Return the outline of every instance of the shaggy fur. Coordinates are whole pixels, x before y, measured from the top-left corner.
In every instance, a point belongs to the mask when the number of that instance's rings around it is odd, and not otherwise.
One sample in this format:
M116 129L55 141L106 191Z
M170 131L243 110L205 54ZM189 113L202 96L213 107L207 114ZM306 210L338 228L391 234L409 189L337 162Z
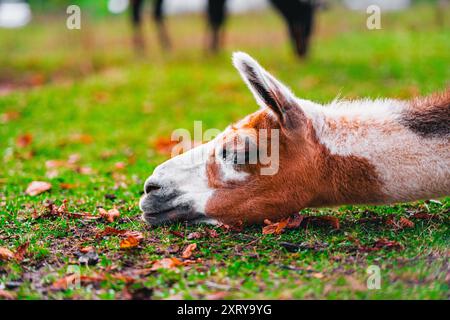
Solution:
M291 91L262 68L255 60L243 53L236 53L233 58L236 67L255 98L261 109L229 127L217 138L184 154L171 159L157 168L147 182L151 187L141 201L147 221L154 224L176 220L198 220L219 221L231 224L242 224L261 223L264 219L279 220L307 207L318 207L348 204L370 204L400 202L450 195L450 143L449 126L450 120L449 103L450 91L410 101L402 101L389 99L377 100L334 101L326 106L296 98ZM246 141L262 150L260 129L265 129L269 132L267 144L272 152L273 142L278 136L279 164L278 172L271 175L260 174L265 166L261 161L240 163L230 161L234 155L249 151L240 144L230 149L229 141ZM165 195L164 210L158 210L158 203ZM273 135L272 130L278 130L279 135ZM201 161L191 161L202 156ZM154 189L155 184L161 188Z

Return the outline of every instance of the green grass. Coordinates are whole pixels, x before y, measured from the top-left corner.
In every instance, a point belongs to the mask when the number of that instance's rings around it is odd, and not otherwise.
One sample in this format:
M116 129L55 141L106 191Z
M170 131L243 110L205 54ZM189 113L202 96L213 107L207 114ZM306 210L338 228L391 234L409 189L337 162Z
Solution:
M116 299L145 295L153 299L178 298L209 298L218 293L224 298L345 299L449 299L449 219L450 198L429 202L372 207L349 207L303 211L305 215L332 215L340 218L341 226L339 230L313 225L279 235L262 235L260 225L237 232L218 230L219 237L188 240L186 236L191 232L205 230L206 226L188 227L183 224L151 229L143 223L137 206L144 180L165 157L154 150L153 143L158 137L168 137L175 128L193 129L193 120L202 120L204 128L222 128L256 109L256 104L230 63L230 55L233 50L246 50L302 97L325 102L339 94L344 97L374 97L383 96L407 98L445 88L450 78L450 31L448 26L438 27L434 22L434 11L428 7L417 7L401 13L382 14L382 30L372 31L365 30L365 15L336 11L320 13L310 59L301 63L293 57L286 41L282 23L272 12L233 17L229 22L227 48L217 56L207 56L202 50L203 21L197 16L171 18L169 22L176 50L168 54L161 53L151 33L146 57L136 59L130 47L129 31L125 20L120 18L109 21L83 21L82 31L66 31L64 17L39 17L28 28L12 31L0 30L0 39L4 48L0 57L0 87L9 90L0 97L0 115L13 110L20 112L19 118L0 124L0 147L3 162L0 171L0 246L14 251L20 244L30 241L27 257L21 262L0 262L0 288L21 299L80 299L87 298ZM65 275L69 266L78 264L76 253L81 246L93 245L101 260L95 266L81 266L81 275L106 274L107 280L92 284L83 283L79 289L51 290L51 284ZM61 217L32 219L34 210L40 211L48 198L59 204L66 199L69 211L98 213L97 207L118 208L122 215L115 223ZM136 276L133 271L150 267L153 261L166 257L180 257L181 253L169 253L168 248L177 244L181 249L193 241L199 246L194 253L195 263L172 270L160 270ZM108 225L121 229L142 231L145 237L138 249L124 250L119 248L119 236L96 238L95 233ZM384 223L368 222L367 217L380 216L408 217L411 212L425 212L438 215L434 220L414 220L415 227L398 230ZM80 166L92 168L93 174L85 175L66 168L58 169L57 175L49 177L45 161L66 158L78 153ZM403 250L383 250L366 253L355 249L354 238L369 246L382 237L403 245ZM25 194L26 187L33 179L52 182L53 190L34 197ZM367 290L368 265L378 265L381 269L381 290ZM33 142L24 148L17 147L16 138L26 133L33 135ZM310 244L298 252L288 252L281 242ZM87 144L74 141L74 134L90 135L93 141ZM118 273L134 277L133 284L111 276ZM61 182L77 186L68 190L61 188ZM115 168L117 161L127 164L122 171ZM116 200L106 199L105 194L115 194ZM180 231L185 238L174 236L173 231Z

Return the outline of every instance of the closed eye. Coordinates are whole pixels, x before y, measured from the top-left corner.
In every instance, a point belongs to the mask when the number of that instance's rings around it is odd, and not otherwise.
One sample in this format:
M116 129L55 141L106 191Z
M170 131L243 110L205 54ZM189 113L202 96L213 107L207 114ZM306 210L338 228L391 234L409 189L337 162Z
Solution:
M222 156L223 160L226 160L227 158L227 152L226 148L223 148L222 151Z

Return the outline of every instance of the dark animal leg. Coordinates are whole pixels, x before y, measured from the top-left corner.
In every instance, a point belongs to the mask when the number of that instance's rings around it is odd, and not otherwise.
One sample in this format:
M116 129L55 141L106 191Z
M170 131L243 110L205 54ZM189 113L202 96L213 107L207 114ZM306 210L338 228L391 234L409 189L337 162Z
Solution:
M170 38L166 27L164 19L163 4L164 0L155 0L154 3L153 19L154 19L156 26L159 40L161 45L164 50L170 50L171 46Z
M290 37L293 44L294 49L297 55L302 58L306 57L306 56L308 49L308 45L309 37L306 36L304 27L300 24L293 23L289 23L288 26Z
M289 35L295 51L298 56L302 58L306 57L307 53L308 53L310 37L312 32L315 10L316 5L314 0L271 0L272 5L277 9L287 24Z
M225 6L227 0L208 0L207 9L208 23L211 30L210 46L209 47L211 52L218 52L222 43L223 39L223 29L224 23L227 17L227 12Z
M133 42L135 50L140 53L144 51L145 51L145 43L142 32L142 13L141 15L143 4L143 0L132 0L131 3L131 20L133 28Z

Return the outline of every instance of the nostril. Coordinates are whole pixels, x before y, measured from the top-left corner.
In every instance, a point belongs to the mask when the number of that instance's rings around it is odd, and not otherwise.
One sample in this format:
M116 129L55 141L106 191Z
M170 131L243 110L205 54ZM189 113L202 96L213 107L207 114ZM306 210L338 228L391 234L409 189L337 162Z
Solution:
M161 186L160 186L156 184L151 183L147 183L145 186L145 193L148 194L152 192L153 191L155 191L161 189Z

